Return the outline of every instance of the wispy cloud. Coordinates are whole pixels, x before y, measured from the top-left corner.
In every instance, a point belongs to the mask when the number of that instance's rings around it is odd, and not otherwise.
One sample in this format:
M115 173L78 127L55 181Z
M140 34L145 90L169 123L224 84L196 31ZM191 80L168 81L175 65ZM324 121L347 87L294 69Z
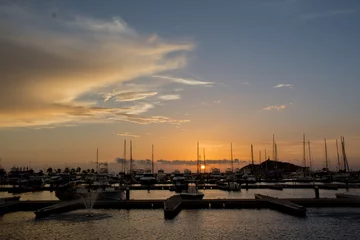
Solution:
M144 99L148 97L154 96L158 93L156 92L125 92L114 96L117 102L121 102L134 101Z
M274 86L274 88L282 88L286 87L290 88L294 88L295 87L291 84L276 84L278 85Z
M353 10L349 9L345 10L347 9L343 10L333 10L321 12L315 13L304 14L300 16L300 20L307 21L316 20L316 19L332 17L332 16L345 15L350 14L356 12Z
M126 132L123 133L119 133L117 134L118 136L127 137L132 137L137 138L141 136L133 134Z
M274 110L281 111L285 109L286 109L286 105L285 104L283 105L276 105L268 106L262 109L265 110L269 111Z
M186 52L190 51L195 47L191 42L183 41L167 41L155 35L146 36L131 28L119 17L108 20L65 15L61 18L49 17L48 11L29 9L14 5L0 4L0 13L2 20L0 24L0 32L7 32L0 36L0 127L17 127L54 126L73 123L114 121L118 120L144 123L159 122L174 122L178 121L162 116L138 116L154 106L140 103L133 106L120 108L114 107L102 108L85 104L78 101L81 96L91 93L96 94L100 89L117 85L123 82L146 76L150 76L166 71L183 67L187 64ZM105 96L105 102L119 94L116 99L122 101L133 101L156 95L155 91L143 92L131 93L109 94Z
M163 95L158 97L159 99L164 100L176 100L180 99L180 95L174 94L172 95Z
M158 75L153 75L154 78L158 78L172 81L172 82L184 84L189 85L210 85L214 84L213 82L209 82L201 81L193 79L185 78L180 78L168 76Z

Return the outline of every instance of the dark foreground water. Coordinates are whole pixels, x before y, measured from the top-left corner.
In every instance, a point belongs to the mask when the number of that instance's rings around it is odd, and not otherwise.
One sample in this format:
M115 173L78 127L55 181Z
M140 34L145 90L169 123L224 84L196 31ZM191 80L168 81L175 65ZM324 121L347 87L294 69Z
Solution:
M360 209L343 208L341 209L309 209L307 218L298 218L269 210L184 210L173 220L164 220L163 210L95 210L92 218L86 216L85 210L80 210L41 220L34 220L33 212L21 212L8 214L0 218L0 239L59 239L63 240L72 239L82 240L89 239L164 239L168 240L175 239L360 239Z

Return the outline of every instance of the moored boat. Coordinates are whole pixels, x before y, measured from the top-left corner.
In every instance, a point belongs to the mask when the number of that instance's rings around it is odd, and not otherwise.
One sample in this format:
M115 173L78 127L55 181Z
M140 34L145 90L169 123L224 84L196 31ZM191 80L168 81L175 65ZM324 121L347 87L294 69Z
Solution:
M190 185L189 183L187 190L180 193L180 197L183 199L195 200L199 200L203 199L204 195L204 193L198 191L196 184L191 183Z

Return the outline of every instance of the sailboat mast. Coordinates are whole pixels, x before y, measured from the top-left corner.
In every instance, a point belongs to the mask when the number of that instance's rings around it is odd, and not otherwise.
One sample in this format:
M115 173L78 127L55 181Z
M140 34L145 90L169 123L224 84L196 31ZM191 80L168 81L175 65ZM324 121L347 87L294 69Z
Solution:
M251 143L251 157L252 163L251 168L253 173L254 168L253 170L254 167L254 163L253 152L253 146Z
M305 142L305 134L303 134L303 161L304 171L306 167L306 157Z
M273 146L272 159L276 160L275 159L275 138L273 133Z
M204 168L206 165L206 159L205 152L205 148L203 148L203 159L204 157L203 162ZM204 169L204 174L205 172L205 167Z
M231 150L230 148L231 152L231 166L232 172L234 172L234 168L233 157L232 142L230 146Z
M278 158L277 151L277 143L275 143L275 167L277 170L277 162Z
M269 159L267 159L266 148L264 151L265 157L265 161Z
M131 173L133 169L133 165L132 152L132 140L130 140L130 171Z
M312 163L311 152L310 141L308 141L308 145L309 157L309 166L311 172L312 170Z
M325 158L326 170L329 171L328 157L327 152L327 147L326 138L324 139L325 145Z
M336 138L336 147L337 155L338 167L338 171L342 170L341 169L340 159L338 145L338 141Z
M154 146L152 143L152 173L154 173Z
M348 163L346 154L345 149L345 141L344 137L341 137L342 149L344 165L344 170L345 172L349 172L350 171Z
M125 170L126 158L126 140L125 138L124 142L123 157L122 166L122 170L125 174Z
M98 149L97 147L96 160L96 172L98 172L99 163L98 160Z
M259 163L260 165L262 161L260 160L262 159L261 154L261 150L259 150Z
M197 174L200 174L200 162L199 155L200 157L199 148L199 141L197 141Z

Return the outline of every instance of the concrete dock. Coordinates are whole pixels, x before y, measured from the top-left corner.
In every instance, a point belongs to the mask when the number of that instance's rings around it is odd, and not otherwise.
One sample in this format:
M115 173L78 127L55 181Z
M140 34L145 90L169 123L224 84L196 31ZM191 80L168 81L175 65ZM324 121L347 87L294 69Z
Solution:
M281 199L268 196L259 194L255 194L255 199L256 199L267 202L268 203L270 208L273 209L292 215L301 217L305 217L307 209L306 208L302 206L285 199Z

